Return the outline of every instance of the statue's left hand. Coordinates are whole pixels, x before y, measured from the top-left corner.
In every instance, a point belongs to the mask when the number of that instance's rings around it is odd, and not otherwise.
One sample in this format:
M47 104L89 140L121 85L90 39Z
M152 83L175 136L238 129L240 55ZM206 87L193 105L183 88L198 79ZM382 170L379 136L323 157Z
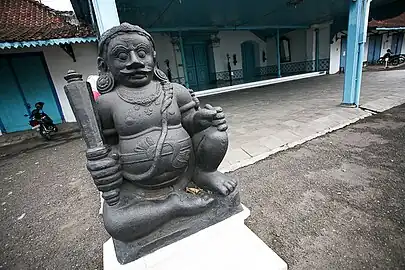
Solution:
M222 108L220 107L214 107L209 104L208 104L204 107L210 110L215 110L216 112L216 113L213 118L212 125L213 126L217 127L218 131L225 131L228 129L228 125L226 123L225 115Z
M209 109L206 105L205 107L195 112L194 119L194 126L197 131L200 131L205 129L211 126L214 120L215 115L217 114L216 110L212 109Z

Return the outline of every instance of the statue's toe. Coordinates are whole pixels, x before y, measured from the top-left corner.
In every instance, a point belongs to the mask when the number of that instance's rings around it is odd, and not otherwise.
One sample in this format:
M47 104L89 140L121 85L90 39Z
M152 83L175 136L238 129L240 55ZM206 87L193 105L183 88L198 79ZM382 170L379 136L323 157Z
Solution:
M232 184L231 182L225 182L224 185L227 189L227 193L228 193L227 195L231 193L235 188Z
M211 191L216 192L222 195L227 196L233 192L237 186L237 182L228 176L221 173L217 171L213 172L198 171L198 172L193 179L196 184L200 187Z
M237 185L237 181L232 179L231 179L228 181L232 184L233 188L236 188Z
M226 196L230 194L230 191L228 187L224 184L219 187L220 194Z

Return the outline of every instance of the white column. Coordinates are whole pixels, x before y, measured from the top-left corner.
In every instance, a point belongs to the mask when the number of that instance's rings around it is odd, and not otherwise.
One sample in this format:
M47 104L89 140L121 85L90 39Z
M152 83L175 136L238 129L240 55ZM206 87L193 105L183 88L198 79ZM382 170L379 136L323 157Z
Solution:
M405 33L404 35L402 45L401 54L405 54Z
M93 5L95 13L97 24L99 32L100 35L109 29L120 24L119 18L116 5L115 0L92 0Z
M330 46L330 66L329 73L332 74L338 73L340 68L341 47L341 44L342 40L339 35L340 34L335 34L337 35L333 38L333 42Z

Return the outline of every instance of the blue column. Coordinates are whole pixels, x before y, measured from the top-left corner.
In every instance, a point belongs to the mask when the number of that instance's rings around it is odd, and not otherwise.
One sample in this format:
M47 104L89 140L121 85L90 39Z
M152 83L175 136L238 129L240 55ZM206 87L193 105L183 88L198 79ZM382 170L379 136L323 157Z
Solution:
M1 122L1 117L0 120L0 136L1 134L6 132L5 127L2 121Z
M350 4L347 47L345 75L343 98L342 104L347 105L352 105L359 106L359 97L360 93L362 70L362 66L364 51L363 37L366 33L365 29L366 29L368 21L368 16L370 0L359 0L355 1L351 1Z
M185 55L184 48L183 40L181 32L179 32L179 37L180 49L182 61L183 72L184 74L185 84L188 89L189 87L189 83L188 78L187 67Z
M109 29L120 24L119 18L116 5L115 0L92 0L94 10L96 18L98 28L99 32L100 35Z
M276 38L276 43L277 59L277 75L280 79L281 75L281 65L280 48L280 34L279 29L277 29Z
M319 48L320 44L319 37L319 29L315 29L315 71L319 71L319 65L320 61L319 54Z
M371 0L364 0L365 2L363 5L363 13L364 13L362 18L360 30L359 52L359 60L357 64L357 75L358 77L356 81L355 96L355 102L356 106L360 106L360 94L361 90L362 74L363 69L364 51L365 44L367 41L367 37L368 21L370 6Z

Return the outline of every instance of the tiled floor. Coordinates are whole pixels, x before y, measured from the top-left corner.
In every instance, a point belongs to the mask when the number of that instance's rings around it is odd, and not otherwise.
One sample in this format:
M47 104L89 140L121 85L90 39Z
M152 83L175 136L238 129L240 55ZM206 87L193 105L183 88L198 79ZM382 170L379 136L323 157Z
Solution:
M202 104L207 103L217 106L222 106L227 116L229 127L230 148L220 168L224 171L232 170L259 160L273 153L305 141L341 127L370 115L370 113L357 108L346 108L339 106L342 98L344 75L332 75L283 83L257 88L200 98ZM405 70L395 70L397 71L364 72L361 99L361 106L375 111L380 111L405 102Z

